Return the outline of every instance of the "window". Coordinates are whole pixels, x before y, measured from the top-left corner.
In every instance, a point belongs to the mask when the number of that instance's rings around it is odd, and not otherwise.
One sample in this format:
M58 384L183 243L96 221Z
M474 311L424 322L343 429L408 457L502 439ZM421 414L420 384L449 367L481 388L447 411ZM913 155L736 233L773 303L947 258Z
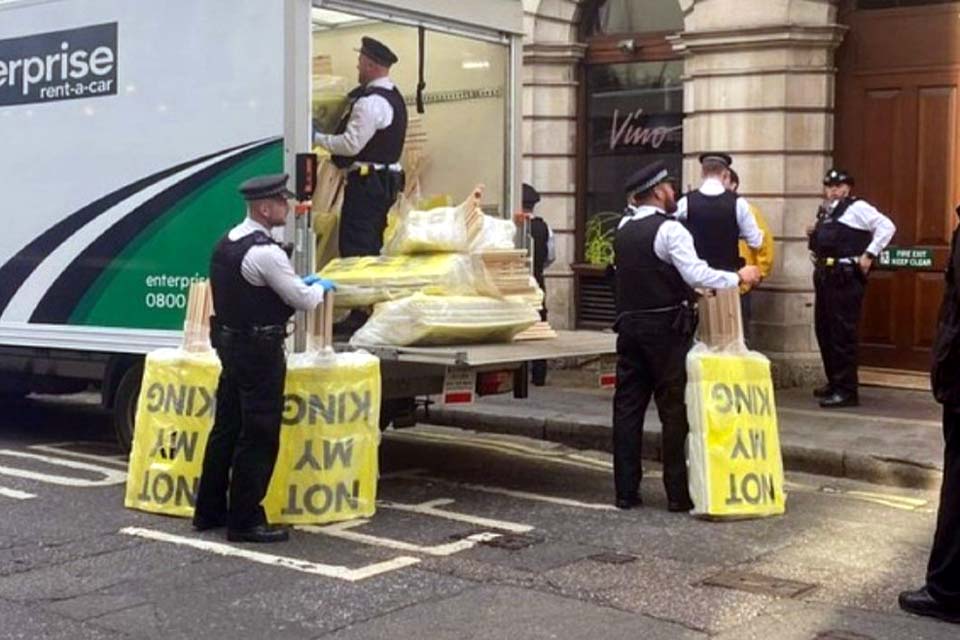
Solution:
M645 0L641 2L634 0L606 0L594 3L586 9L584 22L585 32L589 36L616 34L630 34L648 32L677 32L683 30L683 17L678 0Z
M590 264L606 263L604 251L593 240L600 225L605 232L616 226L616 219L625 207L624 183L631 174L640 168L657 160L664 161L674 175L679 177L682 165L683 90L681 78L683 63L677 59L668 61L599 65L587 67L586 187L585 202L586 224L588 235L584 258Z

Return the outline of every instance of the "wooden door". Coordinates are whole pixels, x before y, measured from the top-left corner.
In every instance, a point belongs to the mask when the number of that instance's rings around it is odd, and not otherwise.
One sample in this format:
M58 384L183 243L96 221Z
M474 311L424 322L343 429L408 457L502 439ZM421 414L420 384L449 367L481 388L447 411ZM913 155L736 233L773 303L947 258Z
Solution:
M960 3L945 6L854 12L848 16L849 39L841 50L836 127L837 165L848 168L857 180L856 192L890 217L898 227L892 245L932 250L934 262L928 267L898 269L879 267L871 274L861 325L861 365L918 370L928 369L949 246L949 239L956 220L953 210L960 200L960 147L957 140L960 122Z

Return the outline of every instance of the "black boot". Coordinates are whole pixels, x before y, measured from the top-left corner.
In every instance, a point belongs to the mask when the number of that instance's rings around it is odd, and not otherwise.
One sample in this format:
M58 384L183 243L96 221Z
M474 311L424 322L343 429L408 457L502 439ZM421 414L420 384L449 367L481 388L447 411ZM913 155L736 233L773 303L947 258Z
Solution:
M830 384L828 382L827 384L814 388L813 393L814 397L820 399L828 397L833 394L833 390Z
M898 600L900 608L912 614L931 617L954 623L960 623L960 608L947 606L934 599L925 586L924 587L915 591L905 591L900 593Z
M227 540L233 542L270 543L287 541L289 538L289 529L286 527L272 526L263 524L246 529L228 529L227 534Z
M859 406L858 396L855 394L843 394L836 392L822 399L819 404L824 408L831 408L854 407Z

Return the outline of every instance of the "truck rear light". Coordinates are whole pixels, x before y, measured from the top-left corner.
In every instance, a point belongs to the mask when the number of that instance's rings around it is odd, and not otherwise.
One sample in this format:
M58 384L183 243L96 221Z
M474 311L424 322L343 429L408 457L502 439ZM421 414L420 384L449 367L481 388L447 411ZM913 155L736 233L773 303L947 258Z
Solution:
M512 391L513 387L514 372L510 370L479 372L477 378L477 392L479 396L491 395L505 393Z

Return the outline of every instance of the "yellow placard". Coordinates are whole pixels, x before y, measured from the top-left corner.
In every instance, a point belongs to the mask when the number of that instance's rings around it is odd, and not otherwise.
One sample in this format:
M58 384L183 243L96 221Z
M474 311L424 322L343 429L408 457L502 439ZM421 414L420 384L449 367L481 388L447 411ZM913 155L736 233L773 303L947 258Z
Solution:
M161 349L149 354L146 359L135 421L135 431L131 452L124 506L153 512L186 517L192 516L205 448L215 413L215 394L221 365L214 352L193 353L175 349Z
M687 358L688 383L686 393L690 431L688 442L689 479L695 514L720 517L758 517L782 514L785 510L784 474L779 439L776 406L769 361L759 353L728 354L694 350Z
M317 524L371 516L375 511L378 465L380 398L380 372L378 359L366 353L344 353L325 358L313 358L308 354L289 357L280 448L273 476L263 504L270 522L297 524Z
M297 354L288 358L279 453L264 505L270 523L320 524L374 515L378 472L380 396L379 359L366 353L330 354ZM146 511L184 517L192 517L207 439L214 422L216 389L221 365L213 352L199 354L165 348L147 355L138 407L124 506Z

